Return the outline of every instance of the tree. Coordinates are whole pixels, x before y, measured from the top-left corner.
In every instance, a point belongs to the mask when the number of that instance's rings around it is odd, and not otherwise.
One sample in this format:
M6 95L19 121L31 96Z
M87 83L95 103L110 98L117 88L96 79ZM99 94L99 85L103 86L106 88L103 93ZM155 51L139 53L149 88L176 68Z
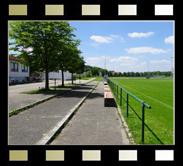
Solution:
M93 76L98 76L99 70L99 68L97 67L92 67L91 72Z
M46 78L45 85L45 89L49 89L49 84L48 73L52 71L56 70L55 59L55 58L58 54L59 50L58 50L60 43L63 43L64 38L67 38L68 32L70 32L71 28L68 23L64 22L40 22L42 21L34 22L27 22L23 21L25 22L11 22L10 25L10 34L9 32L10 39L15 39L15 42L9 44L11 45L15 45L9 49L20 52L19 56L23 60L25 60L26 65L31 66L36 70L39 71L45 71Z
M113 76L112 75L112 71L109 71L108 74L109 77Z
M72 28L69 33L65 39L62 43L58 43L60 44L59 49L58 47L59 52L56 57L56 62L58 65L58 70L61 70L62 74L62 86L64 86L64 71L70 71L72 74L73 76L73 72L72 71L75 71L75 67L74 66L75 62L76 62L81 58L78 55L83 52L77 49L77 47L80 43L80 40L74 40L72 37L75 35L70 32L72 32ZM73 70L72 69L73 67Z
M68 70L72 75L72 85L73 83L73 73L77 73L78 74L83 73L85 69L85 65L84 65L85 63L84 58L81 56L80 55L82 52L81 51L77 49L77 45L74 46L73 44L72 50L70 53L72 56L70 60L69 59L70 63L70 65L69 63L67 68Z
M138 72L136 72L136 77L139 77L140 75L140 73Z
M122 77L122 73L120 72L119 71L119 76Z
M86 61L85 63L84 58L85 57L81 56L80 57L78 60L77 65L78 63L76 70L77 75L78 74L82 74L84 71Z
M115 71L114 76L115 77L119 76L118 75Z

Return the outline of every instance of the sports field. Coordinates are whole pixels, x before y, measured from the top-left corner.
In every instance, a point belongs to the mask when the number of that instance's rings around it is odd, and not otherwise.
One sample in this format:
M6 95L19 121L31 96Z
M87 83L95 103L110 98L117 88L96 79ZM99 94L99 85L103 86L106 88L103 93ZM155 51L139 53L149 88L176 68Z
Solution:
M120 79L116 79L110 78L110 80L121 86L129 92L145 102L152 107L149 109L145 108L145 129L144 144L174 144L174 120L173 97L173 79ZM136 100L129 95L129 110L128 119L126 116L126 92L122 90L122 107L121 105L122 112L127 122L131 132L137 144L141 144L141 112L142 110L141 103ZM117 101L119 106L119 95ZM120 90L117 91L120 92Z

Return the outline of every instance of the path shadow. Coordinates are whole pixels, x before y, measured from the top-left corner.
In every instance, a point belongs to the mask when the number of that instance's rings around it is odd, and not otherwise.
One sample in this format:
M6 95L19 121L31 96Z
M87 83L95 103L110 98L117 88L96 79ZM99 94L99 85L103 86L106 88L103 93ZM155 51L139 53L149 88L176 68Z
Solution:
M73 90L66 93L64 93L62 94L57 96L57 98L82 98L89 92L87 91L78 91L80 90L74 91Z
M28 93L20 92L20 94L35 95L39 94L46 95L52 95L57 94L62 95L66 93L69 93L70 89L72 91L76 90L78 91L76 92L80 92L78 90L78 89L89 90L93 88L93 85L87 85L83 84L82 86L68 85L70 86L65 85L67 86L58 86L55 88L54 86L49 88L49 90L42 89L38 89L38 91L30 93ZM78 93L79 94L81 93Z
M104 94L102 93L100 93L92 92L88 98L89 99L93 99L96 98L94 99L99 98L104 98Z

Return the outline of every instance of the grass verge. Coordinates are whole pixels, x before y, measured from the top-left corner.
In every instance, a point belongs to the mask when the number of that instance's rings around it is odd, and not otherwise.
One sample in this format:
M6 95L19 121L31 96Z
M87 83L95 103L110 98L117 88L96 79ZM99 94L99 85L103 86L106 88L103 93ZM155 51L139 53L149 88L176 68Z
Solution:
M127 90L131 93L151 106L153 108L149 109L145 108L145 120L144 133L145 131L144 139L144 143L141 142L141 134L142 118L141 120L142 114L142 104L130 96L129 95L128 118L126 112L126 92L122 90L122 106L120 106L125 119L135 140L136 144L149 144L153 145L158 144L163 145L161 144L172 145L173 143L173 86L173 80L165 80L157 79L159 80L152 79L154 80L144 79L132 79L134 80L126 79L110 79ZM119 106L120 104L120 90L118 87L118 96L117 93L117 89L113 90L114 95Z
M33 90L29 91L21 92L21 94L58 94L63 92L65 90L54 90L50 89L48 90L42 89L38 89L40 90Z
M49 100L57 96L58 95L60 95L66 92L79 87L83 85L85 85L93 81L94 80L90 81L85 84L77 85L79 84L74 85L70 84L72 85L67 85L63 87L64 86L58 85L60 86L56 86L56 88L71 88L68 90L50 90L52 89L48 90L42 89L29 91L23 92L20 93L23 94L52 94L55 96L51 96L45 99L43 99L37 102L28 104L27 106L14 110L13 111L9 113L9 117L14 116L12 115L16 115L21 112L25 110L29 110L28 109L33 107L39 104ZM50 88L55 88L55 86L51 86Z

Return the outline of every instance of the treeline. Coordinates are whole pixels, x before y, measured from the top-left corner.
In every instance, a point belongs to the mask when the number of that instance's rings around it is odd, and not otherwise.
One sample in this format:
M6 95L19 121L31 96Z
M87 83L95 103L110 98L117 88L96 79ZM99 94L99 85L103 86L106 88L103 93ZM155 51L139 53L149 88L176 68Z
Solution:
M150 77L159 76L163 75L166 76L171 76L171 72L169 71L159 71L143 72L119 72L109 71L102 68L89 66L90 65L86 65L84 70L85 72L85 76L89 77L94 76L99 76L99 73L101 73L103 77L105 73L109 76L107 77L148 77L146 76Z
M118 72L120 73L114 72L114 73L113 75L111 71L109 71L108 74L109 77L145 77L149 76L148 77L160 76L164 75L162 76L171 76L171 72L169 71L159 71L143 72L122 72L124 73Z
M101 72L102 76L104 76L104 73L105 69L103 69L99 67L94 67L87 65L86 64L84 69L85 75L86 77L99 76L99 75ZM106 73L108 72L106 69Z
M41 21L31 22L19 21L17 22L10 22L10 30L9 35L10 39L14 39L14 42L8 44L13 45L9 49L18 52L16 56L20 57L23 65L29 66L36 72L41 72L45 71L46 80L45 83L45 89L49 89L49 84L48 73L60 70L62 71L62 86L64 86L64 71L69 71L73 76L73 72L79 74L84 72L84 67L85 63L84 58L79 54L83 53L78 49L81 41L74 38L77 36L73 33L76 28L70 26L68 22L63 22L55 21L57 22L47 21ZM10 56L15 56L14 54Z

